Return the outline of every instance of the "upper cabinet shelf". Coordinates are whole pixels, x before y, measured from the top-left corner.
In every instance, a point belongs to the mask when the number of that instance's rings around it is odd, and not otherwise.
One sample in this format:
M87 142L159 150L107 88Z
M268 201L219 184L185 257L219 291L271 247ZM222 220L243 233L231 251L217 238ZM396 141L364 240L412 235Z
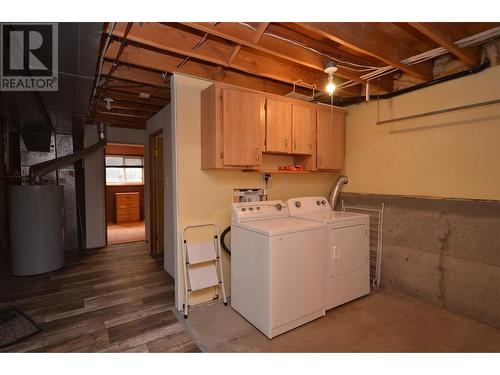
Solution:
M306 171L318 171L339 170L343 168L345 147L344 134L346 111L341 108L308 103L275 95L253 91L228 85L216 83L201 92L201 133L202 169L236 169L265 171L271 169L263 162L263 154L274 154L289 155L293 163L303 165Z

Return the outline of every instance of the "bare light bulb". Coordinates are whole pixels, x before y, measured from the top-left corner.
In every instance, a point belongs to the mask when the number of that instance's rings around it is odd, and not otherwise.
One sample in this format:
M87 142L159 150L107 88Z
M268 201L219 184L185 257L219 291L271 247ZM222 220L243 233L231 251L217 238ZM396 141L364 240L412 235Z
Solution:
M332 95L334 92L336 88L336 85L332 82L334 81L330 80L329 81L326 87L326 90L329 95Z

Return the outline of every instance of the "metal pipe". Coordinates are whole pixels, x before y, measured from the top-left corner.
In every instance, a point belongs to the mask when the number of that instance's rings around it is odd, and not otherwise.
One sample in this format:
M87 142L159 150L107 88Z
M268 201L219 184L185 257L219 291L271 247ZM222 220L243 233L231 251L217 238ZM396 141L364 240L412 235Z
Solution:
M478 73L489 67L491 64L490 58L485 58L483 62L479 65L471 69L459 72L453 74L438 78L396 91L385 94L379 96L380 99L388 99L417 90L437 84L449 81L458 78ZM365 100L365 96L347 97L339 97L335 97L337 102L333 105L351 105L360 103Z
M460 106L422 113L391 119L379 121L378 120L376 124L378 125L400 121L404 121L406 120L424 117L434 115L467 109L474 108L482 106L498 104L500 103L500 98L495 100L487 101L483 102Z
M329 195L328 200L332 210L335 210L335 207L337 203L339 195L342 189L343 185L348 183L348 177L344 175L341 175L337 180L334 186Z
M104 148L106 144L106 129L104 124L100 123L98 126L98 131L99 141L95 144L78 151L72 154L64 156L33 165L30 167L29 174L29 179L31 184L41 184L41 178L46 175L54 171L74 163L79 160L83 159L91 154Z

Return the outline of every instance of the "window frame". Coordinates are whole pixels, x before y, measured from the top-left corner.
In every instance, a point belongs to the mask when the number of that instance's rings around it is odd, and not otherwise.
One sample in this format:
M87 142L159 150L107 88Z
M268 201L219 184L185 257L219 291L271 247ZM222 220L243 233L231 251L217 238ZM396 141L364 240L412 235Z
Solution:
M143 186L145 182L144 169L144 155L134 155L112 154L105 154L105 158L104 162L105 166L106 174L105 176L106 186ZM110 168L118 168L123 170L124 182L108 182L107 169ZM142 182L126 182L126 169L136 169L138 168L142 169ZM122 158L122 165L107 165L107 159L109 157ZM141 159L141 165L127 165L124 159Z

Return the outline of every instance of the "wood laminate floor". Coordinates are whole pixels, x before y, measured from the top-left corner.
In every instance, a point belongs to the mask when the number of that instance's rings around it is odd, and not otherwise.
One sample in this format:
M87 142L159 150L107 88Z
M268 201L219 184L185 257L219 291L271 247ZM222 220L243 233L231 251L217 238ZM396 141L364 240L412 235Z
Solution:
M84 254L69 256L63 269L48 274L29 277L4 276L0 280L0 310L12 307L18 308L32 318L43 329L38 334L19 343L2 349L8 352L198 352L198 348L185 328L184 324L178 321L173 311L174 305L174 281L163 269L162 263L151 258L147 252L145 242L123 245L117 245L95 251L89 251Z
M139 222L124 223L120 224L108 223L107 228L108 245L128 243L131 242L145 241L145 224L144 220Z

